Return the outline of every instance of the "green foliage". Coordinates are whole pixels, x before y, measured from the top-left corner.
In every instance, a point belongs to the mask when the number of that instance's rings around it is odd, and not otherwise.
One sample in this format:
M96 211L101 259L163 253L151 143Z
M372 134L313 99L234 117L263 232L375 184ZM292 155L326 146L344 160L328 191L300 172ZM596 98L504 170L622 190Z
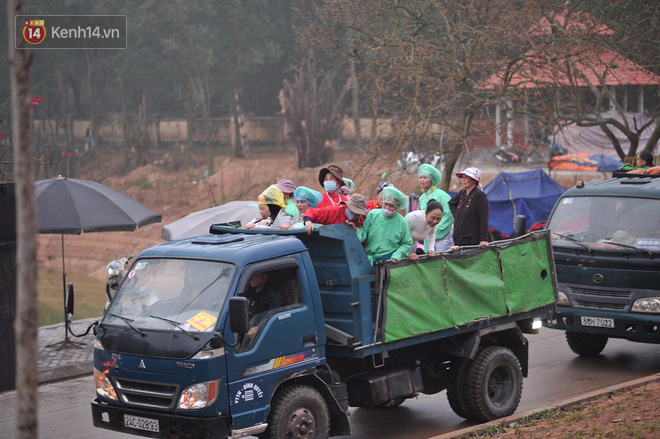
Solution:
M44 97L49 104L38 117L63 118L68 113L75 119L89 119L92 106L103 122L118 121L122 115L120 77L124 79L126 106L129 114L137 115L144 93L150 115L156 113L164 117L185 117L185 101L189 98L201 105L206 102L212 116L222 116L234 110L233 96L236 88L244 95L241 103L245 112L261 115L271 115L279 110L277 95L295 51L289 15L291 0L202 0L193 2L178 0L164 2L153 0L119 0L111 2L94 2L90 0L71 0L63 2L32 0L26 4L26 14L47 15L126 15L128 26L128 48L121 50L32 50L34 58L31 70L31 94ZM7 31L0 33L0 60L7 60ZM7 69L0 69L0 90L9 88ZM89 101L88 72L91 76L94 89L94 103ZM0 8L0 23L7 24L6 8ZM90 57L91 70L89 73L85 55Z
M142 189L149 189L154 185L145 177L141 177L135 180L127 181L126 186L127 184L127 188L134 187L136 187Z

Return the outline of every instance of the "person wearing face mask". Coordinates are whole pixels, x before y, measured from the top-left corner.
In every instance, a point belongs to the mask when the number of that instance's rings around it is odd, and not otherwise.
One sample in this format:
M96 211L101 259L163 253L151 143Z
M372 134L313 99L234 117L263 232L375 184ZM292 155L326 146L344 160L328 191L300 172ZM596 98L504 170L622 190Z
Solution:
M355 190L355 184L352 179L344 178L343 179L345 186L341 186L339 190L341 195L345 195L349 198L350 198L350 194Z
M393 186L383 188L382 195L383 208L370 210L362 227L356 230L357 235L359 240L365 243L365 250L372 264L377 262L391 259L393 264L399 263L408 254L414 242L406 219L397 212L408 207L408 197Z
M293 224L283 224L281 227L282 230L286 230L292 227L298 227L303 226L304 216L308 209L317 207L320 202L322 197L321 193L312 189L302 186L295 189L294 196L296 205L299 215L293 218Z
M435 246L436 232L436 227L440 222L443 216L443 208L441 204L435 200L430 200L427 205L425 210L419 210L408 213L405 217L411 232L413 240L413 245L410 250L409 259L414 261L418 259L418 254L423 254L424 250L417 248L418 243L422 243L426 240L428 247L428 255L432 257L436 256Z
M324 225L346 223L358 230L362 226L363 220L363 216L367 214L365 208L366 204L366 200L364 196L360 194L353 194L349 201L342 201L340 205L334 206L311 208L306 211L304 215L304 223L307 233L310 235L314 228L314 223Z
M376 200L369 200L366 207L367 211L374 209L378 209L382 208L382 192L385 187L393 186L392 183L383 181L378 184L377 195Z
M429 164L423 164L418 167L419 185L422 192L419 199L419 209L423 211L426 210L427 205L430 200L435 200L441 204L443 208L443 214L442 221L436 227L435 252L441 252L447 251L454 243L453 238L453 232L454 218L452 212L449 207L448 203L451 198L446 192L434 186L440 183L442 175L435 167ZM428 244L425 248L429 249Z
M332 206L338 206L343 201L348 201L348 197L340 192L340 187L347 186L343 179L343 169L336 165L331 165L326 168L321 169L319 173L319 182L325 189L321 203L316 207L320 208Z
M298 216L299 213L294 200L294 194L296 187L292 180L282 179L276 183L276 187L283 193L283 198L285 205L285 207L281 209L271 225L271 228L279 229L284 225L291 225L295 223L294 218Z

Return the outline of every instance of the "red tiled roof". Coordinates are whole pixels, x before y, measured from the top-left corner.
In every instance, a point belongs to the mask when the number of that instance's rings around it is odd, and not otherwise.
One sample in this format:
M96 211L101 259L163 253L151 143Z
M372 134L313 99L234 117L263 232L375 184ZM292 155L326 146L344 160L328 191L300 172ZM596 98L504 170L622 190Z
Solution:
M504 69L492 75L479 85L478 89L494 89L504 84L516 88L540 88L559 85L585 87L590 83L600 86L602 81L609 86L638 85L660 85L660 77L623 56L605 49L574 47L572 52L557 52L549 46L542 46L534 50L528 51L520 62L513 66L508 72ZM613 31L586 12L561 10L543 18L529 29L529 33L538 35L550 34L559 30L566 33L604 35L613 35Z
M660 85L660 77L623 56L608 50L601 50L597 53L594 49L592 53L587 52L567 58L549 61L552 57L540 55L533 51L529 51L525 56L526 61L518 62L518 70L507 76L507 72L503 70L490 76L477 88L484 89L493 89L501 86L507 82L510 87L519 88L540 88L559 85L585 87L590 83L600 85L602 80L609 86L640 85Z

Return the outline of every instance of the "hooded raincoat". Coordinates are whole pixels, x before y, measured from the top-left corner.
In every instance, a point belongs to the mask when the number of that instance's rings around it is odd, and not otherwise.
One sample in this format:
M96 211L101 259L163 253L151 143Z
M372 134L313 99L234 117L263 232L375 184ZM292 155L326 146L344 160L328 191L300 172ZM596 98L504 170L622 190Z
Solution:
M408 224L405 218L397 213L389 217L386 216L383 209L372 209L368 214L361 228L356 230L358 238L361 242L365 242L365 250L371 263L384 256L391 254L391 259L396 259L400 261L407 256L413 243L413 241ZM406 208L408 197L394 187L386 187L382 193L383 202L395 205L397 211Z
M436 240L438 241L446 237L450 232L454 222L454 218L448 204L451 196L444 191L435 187L441 181L441 173L434 167L428 164L424 164L419 167L418 172L419 176L426 175L431 181L433 186L429 189L421 194L419 198L419 210L426 210L429 201L433 199L441 203L444 213L441 221L436 227Z

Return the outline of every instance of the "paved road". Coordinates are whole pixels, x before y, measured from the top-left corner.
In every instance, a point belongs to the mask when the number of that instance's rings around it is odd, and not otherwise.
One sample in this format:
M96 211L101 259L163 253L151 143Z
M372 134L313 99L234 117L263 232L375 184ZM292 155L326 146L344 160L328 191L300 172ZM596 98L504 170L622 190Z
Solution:
M530 366L529 377L525 381L519 412L541 408L598 389L660 372L660 346L634 343L612 339L600 357L593 359L579 358L571 352L565 342L563 333L543 328L538 336L530 336ZM471 425L455 415L448 406L444 392L433 396L423 395L416 399L407 401L397 409L352 409L351 422L354 438L380 438L384 439L405 438L427 438ZM50 438L85 439L91 437L106 439L135 437L119 433L97 429L92 426L89 402L93 396L93 379L89 376L62 382L40 386L39 406L40 438ZM0 397L0 437L8 439L15 439L14 422L15 392L4 392Z

